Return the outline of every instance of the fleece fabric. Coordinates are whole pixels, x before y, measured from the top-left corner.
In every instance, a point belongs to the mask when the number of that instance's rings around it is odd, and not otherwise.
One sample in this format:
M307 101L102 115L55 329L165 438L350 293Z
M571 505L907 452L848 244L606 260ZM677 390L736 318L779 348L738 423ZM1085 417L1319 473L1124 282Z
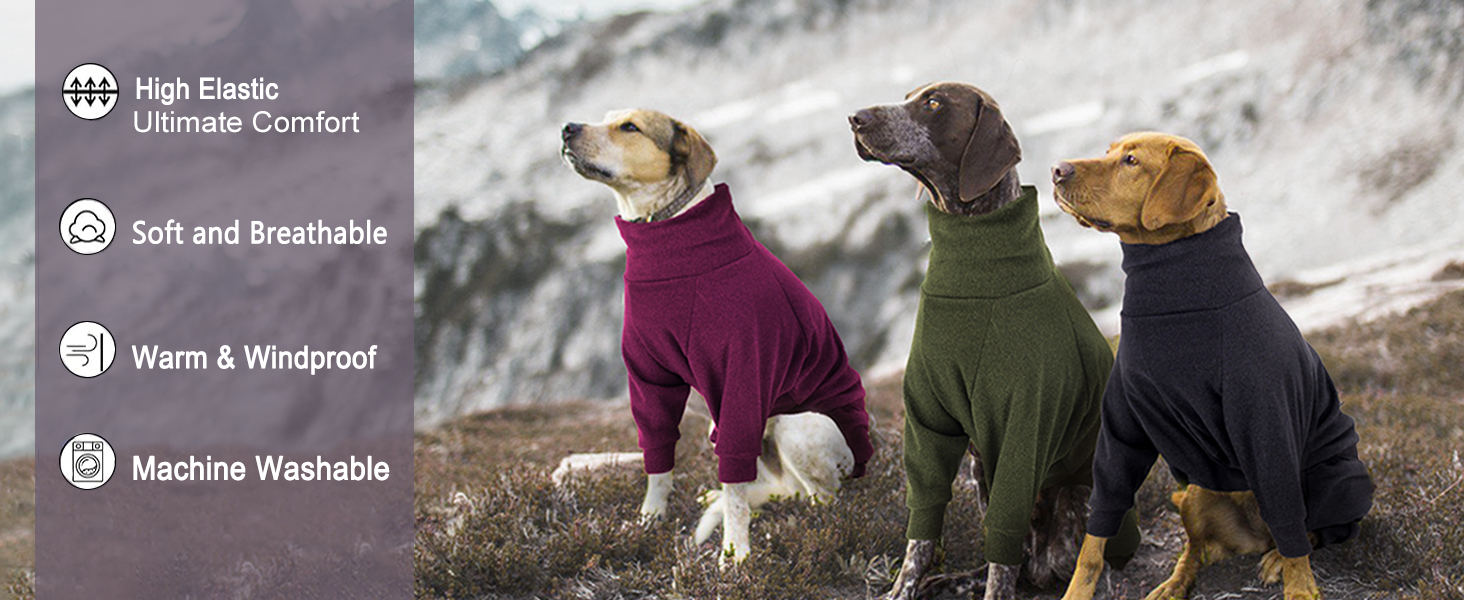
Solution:
M1126 278L1120 347L1104 401L1102 430L1097 449L1088 533L1102 537L1111 536L1158 455L1163 455L1178 480L1216 491L1252 491L1283 557L1305 556L1313 549L1306 533L1319 531L1320 544L1342 541L1356 532L1355 524L1370 510L1373 484L1355 449L1358 439L1352 419L1342 412L1336 389L1320 359L1263 283L1242 244L1240 215L1233 213L1207 232L1162 245L1123 245Z
M1109 345L1052 261L1039 226L1036 188L1024 185L1020 198L989 214L971 217L947 214L927 205L932 248L916 321L916 329L904 379L905 423L904 451L909 513L907 537L924 540L940 538L952 483L969 444L978 453L983 464L984 487L991 492L983 527L986 560L1001 564L1021 564L1036 493L1049 486L1091 484L1094 443L1098 434L1101 397L1113 358Z
M715 425L712 436L718 461L718 477L723 484L754 481L766 422L772 415L811 412L826 414L838 426L855 459L854 477L861 476L873 453L861 379L849 364L842 342L818 300L787 267L755 240L734 209L727 185L718 183L712 195L671 220L635 224L617 218L617 226L627 246L622 353L628 372L631 404L648 473L662 473L673 469L675 444L690 388L696 388L705 398Z

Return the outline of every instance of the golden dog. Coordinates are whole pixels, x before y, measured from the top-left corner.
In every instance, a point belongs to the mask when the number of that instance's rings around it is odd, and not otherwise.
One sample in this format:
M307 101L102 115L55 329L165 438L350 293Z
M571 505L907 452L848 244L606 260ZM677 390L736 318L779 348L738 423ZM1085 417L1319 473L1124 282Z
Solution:
M1052 169L1056 203L1083 226L1117 234L1123 243L1133 245L1164 245L1210 231L1231 216L1208 158L1193 141L1170 135L1149 132L1126 135L1111 145L1104 157L1062 162ZM1260 578L1267 583L1283 582L1285 600L1313 600L1321 597L1307 555L1287 558L1279 550L1253 491L1220 492L1185 483L1171 498L1178 508L1188 538L1170 577L1147 596L1149 600L1183 599L1203 566L1236 554L1265 553L1260 564ZM1326 503L1326 494L1338 490L1348 492L1347 507L1370 506L1371 483L1355 453L1356 438L1350 418L1341 414L1345 427L1332 429L1351 436L1350 456L1342 435L1332 437L1343 450L1331 463L1302 463L1301 487ZM1103 567L1103 552L1107 538L1086 535L1065 600L1090 600ZM1343 541L1357 532L1356 522L1311 529L1305 535L1313 547L1326 544L1326 540ZM1281 339L1295 349L1306 346L1292 324L1289 331L1247 331L1260 339ZM1245 460L1224 464L1228 456L1218 459L1222 469L1245 472L1245 480L1253 479ZM1139 439L1145 459L1145 452L1169 454L1161 443ZM1188 439L1208 433L1170 429L1159 434ZM1343 484L1332 488L1313 484L1340 472ZM1290 322L1268 294L1264 294L1269 313ZM1228 397L1222 392L1200 404L1201 411ZM1259 428L1255 422L1226 422L1231 429ZM1131 297L1125 296L1125 342ZM1332 390L1330 409L1337 413L1337 401ZM1206 278L1207 273L1186 273L1191 278ZM1140 474L1119 488L1142 481ZM1105 407L1104 428L1109 429L1109 412ZM1146 251L1126 247L1126 270L1130 251ZM1320 377L1332 388L1323 368ZM1318 512L1309 498L1306 508ZM1116 384L1117 377L1109 382L1110 392ZM1318 532L1327 532L1319 545ZM1209 338L1214 332L1199 329ZM1337 534L1350 526L1350 534ZM1122 367L1124 347L1119 348ZM1245 266L1254 271L1246 257ZM1278 368L1293 369L1289 363ZM1229 414L1216 409L1213 414Z

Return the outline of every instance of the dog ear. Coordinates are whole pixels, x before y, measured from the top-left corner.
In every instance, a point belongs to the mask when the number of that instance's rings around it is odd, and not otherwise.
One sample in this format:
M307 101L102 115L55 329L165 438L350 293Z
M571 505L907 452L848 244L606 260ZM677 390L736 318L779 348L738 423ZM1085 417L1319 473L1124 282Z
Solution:
M717 162L716 155L708 142L697 132L678 121L672 120L673 134L671 149L671 166L673 175L680 168L689 188L696 189L709 178Z
M1145 229L1153 231L1169 225L1183 223L1193 219L1206 207L1213 203L1220 195L1214 170L1203 155L1191 149L1176 146L1171 148L1166 165L1149 191L1141 211L1142 224Z
M979 101L975 126L964 150L959 171L959 193L961 201L969 202L989 191L999 183L1004 175L1021 160L1021 151L1015 135L995 104Z

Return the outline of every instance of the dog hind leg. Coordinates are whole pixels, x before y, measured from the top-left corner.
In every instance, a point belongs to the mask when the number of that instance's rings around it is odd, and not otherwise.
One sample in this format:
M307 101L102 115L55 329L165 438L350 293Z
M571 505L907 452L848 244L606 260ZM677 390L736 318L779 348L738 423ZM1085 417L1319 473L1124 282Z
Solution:
M1187 486L1184 490L1173 494L1172 499L1178 507L1186 534L1185 544L1177 560L1171 576L1148 594L1145 600L1183 600L1196 580L1209 544L1208 534L1204 521L1203 500L1199 495L1206 491L1196 486Z
M1067 578L1076 569L1080 545L1083 540L1088 511L1087 503L1090 487L1081 485L1050 488L1039 492L1033 511L1032 526L1028 536L1029 559L1026 565L1028 579L1036 586L1044 589L1049 588L1060 578Z
M854 461L852 453L834 421L825 415L814 413L775 416L769 420L769 433L763 456L779 464L786 495L807 495L811 501L826 502L832 499L841 487L841 479L852 471Z

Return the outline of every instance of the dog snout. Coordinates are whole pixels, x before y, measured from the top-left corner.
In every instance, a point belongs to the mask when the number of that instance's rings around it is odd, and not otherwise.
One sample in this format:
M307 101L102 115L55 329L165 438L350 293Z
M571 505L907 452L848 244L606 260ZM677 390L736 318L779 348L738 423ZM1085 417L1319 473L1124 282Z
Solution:
M562 137L563 141L567 142L580 134L584 130L584 125L580 123L574 123L572 122L565 125L562 131Z
M866 126L874 120L874 115L872 111L868 109L861 109L848 118L851 126L856 129Z
M1076 168L1071 162L1063 161L1052 167L1052 180L1054 184L1060 184L1069 179L1074 175Z

